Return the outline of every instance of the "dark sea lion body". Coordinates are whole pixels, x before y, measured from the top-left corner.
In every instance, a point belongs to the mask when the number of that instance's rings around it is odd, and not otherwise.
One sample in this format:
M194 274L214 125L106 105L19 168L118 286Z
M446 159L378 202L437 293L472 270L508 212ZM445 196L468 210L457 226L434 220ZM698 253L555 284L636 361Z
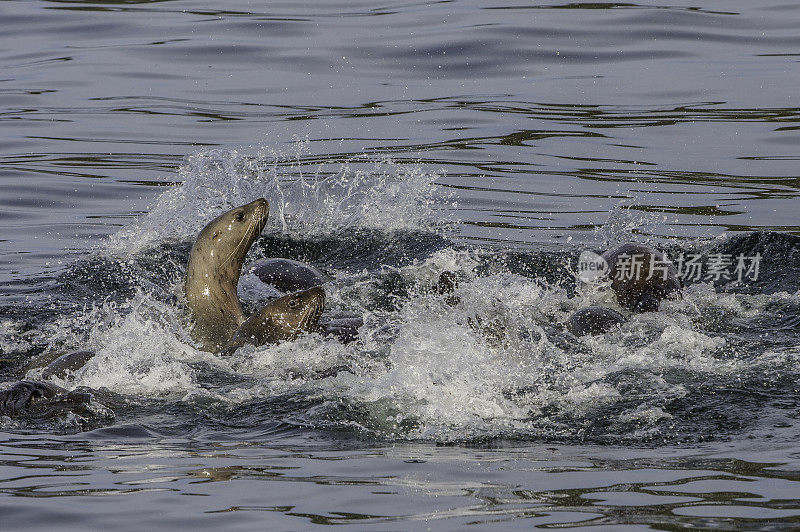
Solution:
M573 334L577 336L582 336L588 334L601 334L627 321L623 315L616 311L605 307L595 306L590 306L578 310L571 315L567 322L567 329Z
M607 275L611 282L611 287L615 294L620 305L628 310L636 312L646 312L658 310L660 302L669 295L679 292L681 286L675 267L667 261L663 254L645 245L629 243L607 252L602 255L609 267Z
M233 335L246 319L238 299L237 288L243 262L250 248L266 224L269 208L267 201L262 198L224 213L210 222L200 233L190 253L185 286L186 301L192 313L193 321L192 338L208 351L218 351Z
M254 345L258 346L294 340L302 333L314 330L324 309L325 293L321 287L315 287L279 298L263 308L247 320L238 328L222 350L223 354L228 355L244 345Z
M59 411L70 410L90 402L92 398L91 394L82 392L70 391L48 382L22 380L15 383L9 387L0 391L0 415L14 417L36 413L41 416L51 414Z
M335 337L342 343L347 344L356 341L359 337L358 330L363 326L364 322L361 317L354 316L350 317L342 317L329 320L323 323L319 323L315 331L323 335Z
M320 286L326 282L326 276L314 267L304 263L289 259L281 258L271 258L258 261L250 267L250 272L256 275L263 283L271 285L281 292L288 293Z
M63 379L69 372L73 373L81 368L95 355L95 351L83 350L79 350L62 355L51 362L42 370L41 378L47 380L54 376Z

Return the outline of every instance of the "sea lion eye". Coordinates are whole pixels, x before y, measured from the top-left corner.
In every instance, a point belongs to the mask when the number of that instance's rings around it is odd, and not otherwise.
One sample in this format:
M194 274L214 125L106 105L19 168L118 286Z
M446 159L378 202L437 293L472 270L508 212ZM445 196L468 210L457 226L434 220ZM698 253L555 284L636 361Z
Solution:
M218 239L220 235L220 233L221 232L217 231L212 234L212 239Z
M240 222L244 221L245 216L244 211L239 211L236 215L235 217L236 221Z

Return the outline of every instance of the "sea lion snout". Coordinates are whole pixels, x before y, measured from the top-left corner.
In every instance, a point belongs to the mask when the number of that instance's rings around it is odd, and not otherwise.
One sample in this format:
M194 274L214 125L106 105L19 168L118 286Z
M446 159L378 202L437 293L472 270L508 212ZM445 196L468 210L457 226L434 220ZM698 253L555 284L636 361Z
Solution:
M320 287L313 287L293 295L297 298L289 302L296 304L289 307L292 310L296 310L298 306L302 306L305 310L303 309L296 320L296 326L299 331L309 330L317 323L323 312L326 296L324 289Z
M270 207L268 201L264 198L260 198L247 205L254 207L257 218L260 220L260 230L264 228L270 211Z

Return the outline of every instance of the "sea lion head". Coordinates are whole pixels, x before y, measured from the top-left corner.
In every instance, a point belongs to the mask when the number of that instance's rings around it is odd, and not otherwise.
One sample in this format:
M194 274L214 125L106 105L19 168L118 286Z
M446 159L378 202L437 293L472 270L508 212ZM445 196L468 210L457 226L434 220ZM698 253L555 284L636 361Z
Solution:
M207 350L212 351L224 344L245 320L237 294L237 287L243 262L250 248L265 226L269 211L269 203L262 198L223 213L205 226L198 236L189 257L185 287L187 303L192 312L195 323L192 332L194 338Z
M314 287L309 289L285 296L271 303L268 308L259 312L259 316L267 319L276 332L272 333L280 340L294 340L303 332L309 331L318 321L324 309L325 293L321 287Z
M245 205L235 208L220 215L205 226L198 236L192 248L189 261L189 268L214 269L220 282L238 282L242 264L251 246L265 226L269 212L269 203L262 198Z
M315 330L320 317L324 309L325 295L324 289L320 287L315 287L284 296L267 305L241 325L223 350L223 354L230 354L243 345L250 344L258 346L294 340L303 333Z
M657 311L661 300L678 292L681 286L675 266L661 253L645 245L628 243L602 254L609 267L607 274L620 306L635 312L648 312Z

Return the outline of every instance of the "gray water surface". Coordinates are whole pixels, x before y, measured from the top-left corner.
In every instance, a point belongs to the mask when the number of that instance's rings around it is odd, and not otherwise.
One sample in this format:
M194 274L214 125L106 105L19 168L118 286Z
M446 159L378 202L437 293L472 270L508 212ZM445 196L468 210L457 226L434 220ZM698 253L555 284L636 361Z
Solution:
M0 511L3 528L118 529L166 528L303 529L336 524L371 530L574 527L592 530L795 529L800 525L800 387L798 247L800 4L776 1L594 3L449 1L426 3L333 2L191 1L0 1L0 374L2 383L23 377L35 357L88 346L98 351L97 360L62 384L89 387L117 416L91 424L75 417L41 423L4 419L0 424ZM314 338L272 350L246 353L225 369L184 342L178 291L189 246L204 222L230 207L262 196L272 203L270 223L252 256L283 256L311 262L335 278L328 287L330 311L358 311L369 322L360 348L346 348ZM674 252L761 253L763 279L737 288L702 281L688 286L683 300L632 320L621 332L578 342L559 326L573 308L601 296L574 293L567 269L580 251L626 240L646 241ZM464 273L460 306L449 310L417 288L446 268ZM501 321L514 333L498 344L478 339L467 324L476 318ZM412 284L411 301L393 307L392 278ZM249 278L239 292L252 307L261 301Z

